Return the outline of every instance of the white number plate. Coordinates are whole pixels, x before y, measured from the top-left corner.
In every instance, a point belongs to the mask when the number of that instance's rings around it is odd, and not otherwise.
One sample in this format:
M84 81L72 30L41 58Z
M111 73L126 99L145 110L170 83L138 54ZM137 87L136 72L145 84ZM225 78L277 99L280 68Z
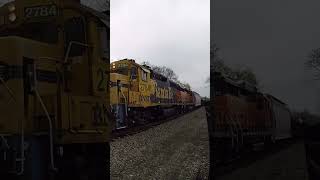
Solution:
M29 18L36 17L40 17L57 16L58 14L58 10L57 6L53 5L49 5L45 6L29 7L25 8L25 17Z

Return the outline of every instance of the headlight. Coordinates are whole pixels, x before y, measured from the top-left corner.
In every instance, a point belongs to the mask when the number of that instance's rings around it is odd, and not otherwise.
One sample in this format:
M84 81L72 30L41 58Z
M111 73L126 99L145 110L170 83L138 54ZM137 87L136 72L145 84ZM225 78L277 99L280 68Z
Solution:
M8 17L11 22L15 21L16 19L17 18L15 13L10 13Z
M9 12L12 12L16 10L16 8L14 4L9 4L8 7Z

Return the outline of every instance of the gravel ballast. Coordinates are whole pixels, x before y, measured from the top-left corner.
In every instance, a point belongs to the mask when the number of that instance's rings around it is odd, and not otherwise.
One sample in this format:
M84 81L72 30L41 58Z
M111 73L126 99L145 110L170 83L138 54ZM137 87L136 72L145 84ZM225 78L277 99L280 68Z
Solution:
M144 179L171 180L181 179L185 180L190 179L207 179L207 177L209 166L209 143L207 125L206 114L204 108L199 109L173 120L162 124L137 134L114 140L111 144L111 179Z

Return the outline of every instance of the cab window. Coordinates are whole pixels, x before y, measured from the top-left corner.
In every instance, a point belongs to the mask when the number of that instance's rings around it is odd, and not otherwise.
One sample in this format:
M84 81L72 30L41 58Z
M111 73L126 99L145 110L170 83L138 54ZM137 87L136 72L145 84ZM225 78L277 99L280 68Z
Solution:
M112 73L116 73L124 75L126 75L127 77L128 73L128 69L126 68L117 68L119 69L115 69L111 70Z
M71 42L77 42L85 44L86 43L85 40L86 39L85 34L85 25L82 17L74 17L72 18L67 20L64 25L65 35L65 52L67 52L68 48L69 47ZM76 44L72 44L69 54L70 57L78 56L82 56L86 49L86 47L82 45Z
M120 64L115 64L111 65L112 69L111 67L111 73L116 73L128 76L128 67Z
M105 25L100 24L100 27L99 25L98 30L100 35L101 45L101 54L102 58L106 60L109 59L110 53L109 48L110 50L109 46L110 42L110 30L109 28L104 26Z
M131 79L137 79L137 67L132 67L131 70Z
M142 70L141 73L141 78L143 81L147 81L147 72L146 72Z

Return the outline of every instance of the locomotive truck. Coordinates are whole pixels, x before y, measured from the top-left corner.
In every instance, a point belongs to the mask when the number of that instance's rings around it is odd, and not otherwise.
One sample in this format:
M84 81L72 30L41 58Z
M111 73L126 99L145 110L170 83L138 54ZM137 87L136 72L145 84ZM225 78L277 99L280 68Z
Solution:
M42 180L51 178L62 179L68 178L73 179L79 179L85 177L89 179L109 179L108 169L109 143L111 130L110 126L109 75L109 14L96 11L80 4L80 0L17 0L0 6L0 110L1 114L0 121L0 179L7 179L17 177L23 179Z
M176 113L183 113L201 105L201 96L197 93L181 87L176 83L170 80L166 77L154 71L148 66L137 64L133 59L123 59L111 63L111 67L110 82L111 80L110 97L111 105L116 118L116 125L114 126L114 130L124 128L129 128L130 126L143 125L151 121L156 121L162 117L171 116Z

